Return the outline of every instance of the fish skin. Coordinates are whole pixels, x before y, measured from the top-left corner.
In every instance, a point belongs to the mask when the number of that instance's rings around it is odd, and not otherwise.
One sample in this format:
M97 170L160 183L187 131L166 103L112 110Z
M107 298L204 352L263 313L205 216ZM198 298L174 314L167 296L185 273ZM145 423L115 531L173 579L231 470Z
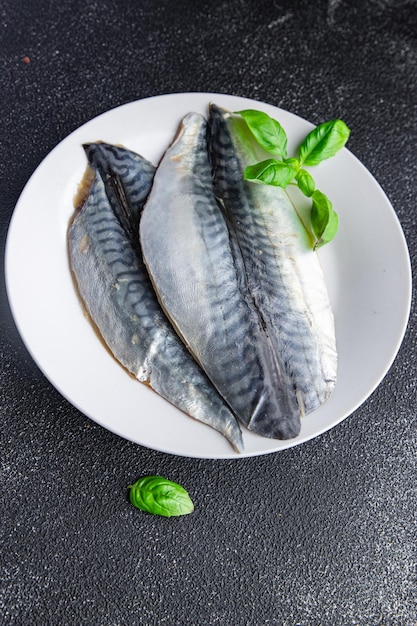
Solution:
M284 189L251 183L243 179L244 167L259 160L248 143L244 140L243 121L212 103L209 116L210 145L215 193L220 202L234 242L241 252L248 279L248 287L264 320L278 356L294 389L301 415L310 413L326 402L335 387L337 375L337 355L334 320L323 273L317 253L312 249L311 239Z
M135 168L120 171L100 144L86 146L87 157L95 169L95 179L85 202L75 215L68 232L70 262L81 297L90 315L115 358L140 381L148 385L172 404L197 420L209 425L224 435L238 453L243 450L242 434L236 419L178 337L161 309L140 255L138 239L132 240L132 227L127 233L119 206L115 212L117 194L122 188L120 203L127 202L122 214L129 217L129 206L134 214L132 218L134 223L152 183L154 167L135 158ZM138 176L141 180L140 190L130 183ZM110 168L112 175L118 178L117 185L106 172L104 168ZM124 160L129 161L133 156L124 154Z
M139 247L138 235L140 215L152 184L155 168L153 164L138 154L121 146L100 142L83 145L88 161L92 168L99 171L106 188L106 193L113 210L122 222L125 230L131 235L132 243Z
M231 238L228 226L213 192L210 163L207 148L207 123L203 116L191 113L185 117L175 141L167 151L160 163L140 221L140 237L145 262L163 308L186 345L240 420L256 433L272 438L285 439L296 436L300 429L300 411L294 395L288 391L288 375L276 355L256 306L254 296L248 288L248 278L237 240Z

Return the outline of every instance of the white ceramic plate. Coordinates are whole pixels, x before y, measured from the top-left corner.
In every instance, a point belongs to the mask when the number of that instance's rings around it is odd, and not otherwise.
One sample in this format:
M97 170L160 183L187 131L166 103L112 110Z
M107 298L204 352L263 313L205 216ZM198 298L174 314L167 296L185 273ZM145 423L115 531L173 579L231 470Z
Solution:
M242 98L212 93L190 93L160 96L130 103L100 115L69 135L44 160L27 183L13 214L6 246L6 284L12 312L20 334L36 363L61 394L91 419L124 438L153 449L184 456L203 458L238 458L275 452L304 442L335 426L364 402L380 382L390 367L402 341L408 320L411 297L411 274L409 256L402 230L392 207L381 188L366 169L347 149L314 169L317 186L331 198L340 218L340 228L336 239L320 252L335 317L339 358L338 384L330 400L316 412L304 418L300 435L291 441L271 441L244 430L245 453L238 456L220 434L186 416L127 374L107 352L83 314L69 271L66 238L68 222L73 212L73 198L87 163L81 144L98 140L125 145L156 163L171 140L183 115L192 110L205 113L210 100L231 110L258 108L277 118L288 132L290 152L313 127L307 121L276 107Z

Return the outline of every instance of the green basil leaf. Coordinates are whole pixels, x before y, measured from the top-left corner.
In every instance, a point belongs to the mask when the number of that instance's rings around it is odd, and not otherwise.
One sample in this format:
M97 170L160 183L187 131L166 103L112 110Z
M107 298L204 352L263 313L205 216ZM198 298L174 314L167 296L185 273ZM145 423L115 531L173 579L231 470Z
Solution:
M293 167L297 170L299 169L300 165L299 160L293 157L289 157L291 158L285 158L283 162Z
M141 510L149 513L166 517L186 515L194 511L194 506L187 491L180 485L160 476L149 476L138 479L133 485L128 485L130 502L137 508Z
M296 180L299 188L305 196L310 197L315 190L315 182L313 178L309 172L303 169L302 169L297 172L296 176Z
M248 166L245 168L244 175L245 180L253 182L263 183L268 185L277 186L285 188L294 177L295 171L293 167L275 159L268 159L254 165Z
M250 130L262 148L271 153L286 157L287 136L283 128L278 121L272 118L264 112L250 109L236 112L245 120Z
M303 165L312 166L317 165L324 160L334 156L346 143L350 134L350 130L342 120L336 119L319 125L307 135L300 147L300 161Z
M336 234L338 227L338 217L330 201L327 196L318 190L315 190L312 195L311 222L314 234L316 238L314 248L318 248L332 240Z

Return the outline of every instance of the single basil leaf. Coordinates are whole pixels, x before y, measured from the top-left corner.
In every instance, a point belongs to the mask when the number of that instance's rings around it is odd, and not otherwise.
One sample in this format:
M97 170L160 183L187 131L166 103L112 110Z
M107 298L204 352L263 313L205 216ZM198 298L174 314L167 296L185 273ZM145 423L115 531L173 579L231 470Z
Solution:
M254 165L248 166L245 168L244 175L245 180L253 182L263 183L268 185L277 186L285 188L294 177L295 171L293 167L275 159L268 159Z
M130 502L137 508L141 510L149 513L166 517L186 515L194 511L194 506L187 491L180 485L160 476L149 476L138 479L133 485L128 485Z
M245 120L250 130L262 148L271 153L286 157L287 136L283 128L278 121L272 118L264 112L250 109L236 112Z
M346 143L350 134L350 130L346 124L340 119L336 119L319 125L307 135L300 147L300 160L303 165L312 166L317 165L324 160L334 156Z
M315 190L315 182L313 178L309 172L303 169L302 169L297 172L296 176L296 180L299 188L305 196L310 197Z
M338 216L334 210L331 202L327 197L327 196L318 190L315 190L312 195L311 222L316 241L314 247L317 248L331 241L336 234L338 227Z

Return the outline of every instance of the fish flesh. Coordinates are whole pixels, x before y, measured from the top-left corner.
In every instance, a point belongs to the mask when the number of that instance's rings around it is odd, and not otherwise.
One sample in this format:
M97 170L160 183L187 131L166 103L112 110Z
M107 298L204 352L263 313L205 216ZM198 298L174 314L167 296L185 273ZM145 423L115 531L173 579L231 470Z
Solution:
M68 231L70 264L82 299L89 314L115 358L141 382L146 384L168 401L195 419L209 425L223 434L238 452L243 450L242 433L235 417L178 337L160 306L142 260L137 227L142 208L153 182L154 166L140 156L124 148L101 143L84 145L93 175L93 181L81 206L77 209Z
M262 254L268 256L267 236L257 234L256 258L249 261L227 218L214 195L211 168L207 147L207 122L201 114L189 113L183 120L176 138L163 157L155 174L153 186L145 205L140 222L140 238L144 260L161 304L185 344L239 419L250 429L263 436L281 439L295 437L300 431L300 409L289 364L285 360L294 353L295 359L299 359L295 337L284 356L278 353L276 342L271 336L271 321L259 310L262 299L268 297L272 288L271 284L258 284L255 266ZM279 308L290 306L278 300ZM261 290L266 287L268 291L264 297ZM294 328L289 335L297 334L298 329Z
M337 355L334 320L324 276L318 255L313 249L311 238L284 189L245 181L243 175L246 166L260 160L254 152L253 142L247 141L244 120L211 103L209 117L209 147L212 164L214 189L223 211L234 246L241 256L248 289L267 333L277 360L277 367L281 372L289 393L295 398L301 416L310 413L326 402L335 387L337 375Z

